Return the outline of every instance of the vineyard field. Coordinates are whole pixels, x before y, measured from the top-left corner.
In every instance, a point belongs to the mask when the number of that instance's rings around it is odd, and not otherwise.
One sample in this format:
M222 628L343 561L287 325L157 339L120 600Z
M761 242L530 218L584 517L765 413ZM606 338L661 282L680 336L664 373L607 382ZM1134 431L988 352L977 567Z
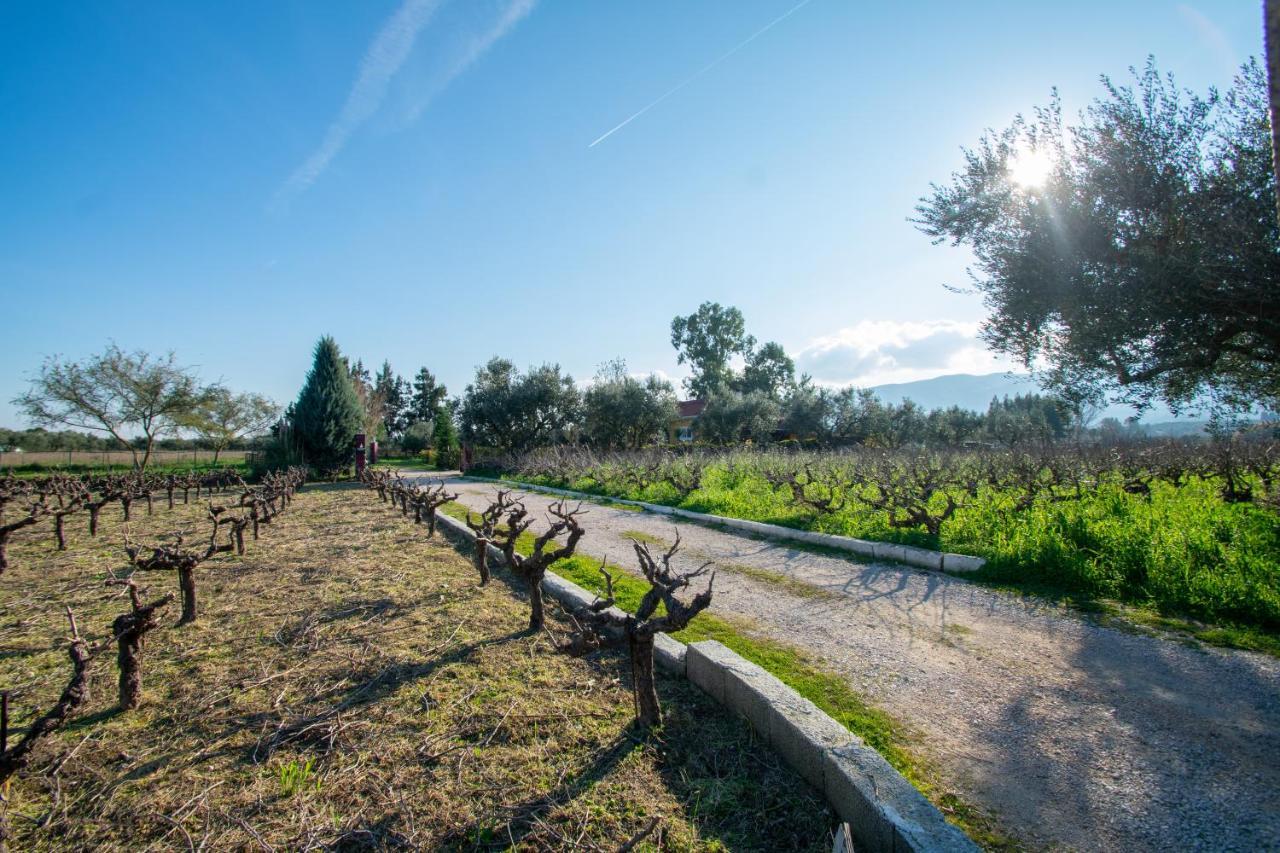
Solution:
M881 541L891 541L984 557L988 562L978 579L1149 606L1165 614L1280 633L1280 523L1273 500L1223 500L1224 479L1212 469L1195 469L1190 458L1171 461L1151 456L1140 466L1134 459L1083 458L1069 470L1061 457L1046 463L1061 467L1052 478L1042 472L1018 478L1018 458L976 454L928 461L916 470L911 455L737 453L704 457L608 457L560 452L539 454L495 465L488 472L529 483L674 506L705 513ZM1261 498L1272 486L1242 463L1233 475L1233 488ZM913 510L930 517L938 528L902 523ZM887 507L877 483L890 480L896 488Z
M513 843L535 849L572 849L578 837L616 848L654 824L664 849L825 849L834 818L822 801L737 721L681 679L661 679L668 719L658 740L635 733L630 691L617 674L626 668L613 652L578 659L554 652L547 632L527 633L527 607L505 578L479 589L470 561L358 488L314 485L304 489L241 555L220 554L200 566L200 619L172 630L177 608L171 605L145 647L143 703L127 713L115 706L114 670L95 662L90 701L71 724L42 743L30 773L17 777L8 796L12 844L19 849L201 845L214 849L350 847L473 849ZM70 606L89 644L108 638L114 615L129 607L121 589L107 586L108 570L125 573L120 507L104 508L98 538L90 538L79 522L68 527L68 550L56 552L45 524L19 531L9 545L13 559L0 600L5 622L0 678L9 685L13 732L54 701L67 679L65 607ZM180 532L191 542L208 538L207 504L197 501L134 512L129 531L135 539L169 542ZM146 599L174 589L173 573L140 572ZM571 626L552 608L547 627L562 636Z

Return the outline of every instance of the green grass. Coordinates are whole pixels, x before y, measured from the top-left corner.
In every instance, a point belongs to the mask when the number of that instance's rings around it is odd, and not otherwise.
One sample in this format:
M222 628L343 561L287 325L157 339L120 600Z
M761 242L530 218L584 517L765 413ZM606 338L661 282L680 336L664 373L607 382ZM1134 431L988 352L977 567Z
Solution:
M0 475L11 473L19 478L42 477L57 473L79 476L86 475L121 474L133 472L133 465L111 464L90 464L50 465L37 463L23 466L9 466L0 470ZM216 465L208 462L190 463L150 464L146 470L148 474L165 475L231 469L246 477L251 473L250 465L240 460L220 462Z
M681 507L695 511L879 541L889 541L985 557L987 567L966 577L981 583L1123 602L1173 620L1191 620L1211 626L1206 641L1264 650L1280 642L1280 522L1273 511L1253 504L1225 504L1218 498L1215 483L1197 479L1177 488L1162 482L1153 483L1151 496L1127 494L1117 482L1104 482L1079 501L1039 503L1024 511L1015 511L1011 494L986 488L944 524L940 537L930 537L921 530L891 529L884 515L855 502L838 512L819 514L794 504L788 494L772 489L759 473L741 464L732 467L713 465L704 474L702 487L683 499L665 483L612 492L611 496ZM585 477L572 481L535 483L596 493L606 491L597 480Z
M397 468L431 471L440 470L425 457L415 456L379 456L376 465Z
M304 790L312 790L319 791L322 786L321 779L313 775L314 763L313 759L309 758L304 761L295 759L277 766L277 774L282 796L291 797Z
M888 714L867 702L839 675L828 670L801 649L758 635L747 623L703 612L693 619L687 628L673 635L684 643L713 639L760 666L805 697L880 753L888 762L985 848L1003 848L1012 844L988 817L943 788L936 775L909 747L910 734ZM593 593L604 593L605 585L598 560L580 554L554 564L553 571ZM613 576L614 603L623 609L634 613L649 586L617 565L607 566ZM455 518L465 518L467 509L456 502L444 505L442 511ZM517 549L527 553L532 547L533 535L525 533L517 543Z
M627 530L618 535L634 542L662 547L664 548L669 547L670 543L660 537L654 536L643 531Z

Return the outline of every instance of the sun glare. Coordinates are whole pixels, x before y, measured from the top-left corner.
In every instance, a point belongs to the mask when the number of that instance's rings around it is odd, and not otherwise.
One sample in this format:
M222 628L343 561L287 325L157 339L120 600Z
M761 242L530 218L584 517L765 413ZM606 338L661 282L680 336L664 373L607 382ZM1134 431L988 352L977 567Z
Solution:
M1053 162L1046 152L1034 150L1023 149L1012 157L1008 167L1009 177L1015 184L1024 189L1037 189L1044 185L1052 172Z

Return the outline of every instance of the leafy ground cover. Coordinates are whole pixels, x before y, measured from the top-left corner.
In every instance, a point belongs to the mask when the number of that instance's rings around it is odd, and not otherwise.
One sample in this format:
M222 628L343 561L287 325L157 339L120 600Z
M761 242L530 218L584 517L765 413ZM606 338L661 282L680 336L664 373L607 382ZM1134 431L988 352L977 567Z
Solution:
M1019 490L1007 486L980 484L973 495L953 486L940 490L925 502L935 514L941 514L949 496L960 505L933 536L921 528L891 527L887 514L854 497L855 489L868 496L868 485L853 485L832 510L822 511L796 502L788 489L772 484L766 475L777 460L762 454L740 454L700 469L697 487L684 492L662 478L637 479L630 485L600 469L568 470L565 475L524 471L508 476L532 483L685 508L689 510L880 541L892 541L985 557L989 562L974 580L1085 601L1113 600L1146 609L1158 617L1187 620L1207 640L1254 648L1268 648L1280 633L1280 519L1272 507L1256 502L1224 502L1221 483L1213 477L1189 475L1176 485L1149 477L1138 492L1120 471L1101 471L1076 498L1037 499L1021 507Z
M17 849L126 848L282 849L419 847L427 849L615 849L649 829L640 849L826 849L835 818L815 794L735 720L681 679L660 682L668 720L652 737L636 734L624 662L606 652L581 660L553 653L547 636L526 634L527 606L501 580L481 590L466 558L382 506L370 493L340 486L307 488L241 557L219 555L198 570L201 613L196 623L177 629L172 606L146 644L144 701L140 709L122 714L115 706L115 674L108 654L95 659L92 702L72 723L40 745L36 762L9 790L8 814ZM61 691L67 676L64 606L70 606L89 640L101 639L127 603L105 583L107 569L123 569L120 520L113 507L95 541L77 527L65 552L53 552L46 533L21 532L12 547L18 559L0 586L0 684L10 688L14 736ZM134 517L131 535L151 542L179 531L196 538L207 530L201 506L194 504ZM177 586L167 573L139 576L153 596ZM559 634L570 629L552 609L550 628Z

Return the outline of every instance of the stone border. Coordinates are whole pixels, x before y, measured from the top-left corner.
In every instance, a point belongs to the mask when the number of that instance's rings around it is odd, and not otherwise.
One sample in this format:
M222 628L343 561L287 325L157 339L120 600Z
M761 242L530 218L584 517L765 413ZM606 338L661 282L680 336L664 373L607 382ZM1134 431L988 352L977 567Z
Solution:
M884 561L894 561L929 570L963 573L979 570L987 563L984 558L938 551L912 546L866 540L851 537L800 530L783 526L691 511L680 508L551 487L463 474L464 478L476 481L508 485L530 491L539 491L598 502L605 501L638 507L647 511L665 515L673 515L703 524L723 526L774 539L797 541L833 548Z
M957 826L947 823L941 812L877 753L849 730L771 674L713 639L686 645L661 632L655 636L655 662L668 673L687 678L722 705L746 719L753 729L802 777L822 793L841 821L847 822L861 850L889 853L940 851L947 853L972 853L979 849ZM586 607L598 599L595 595L559 575L547 571L543 581L544 592L568 608ZM475 534L461 522L440 512L436 522L443 532L473 544ZM502 552L491 544L487 550L490 559L503 560Z

